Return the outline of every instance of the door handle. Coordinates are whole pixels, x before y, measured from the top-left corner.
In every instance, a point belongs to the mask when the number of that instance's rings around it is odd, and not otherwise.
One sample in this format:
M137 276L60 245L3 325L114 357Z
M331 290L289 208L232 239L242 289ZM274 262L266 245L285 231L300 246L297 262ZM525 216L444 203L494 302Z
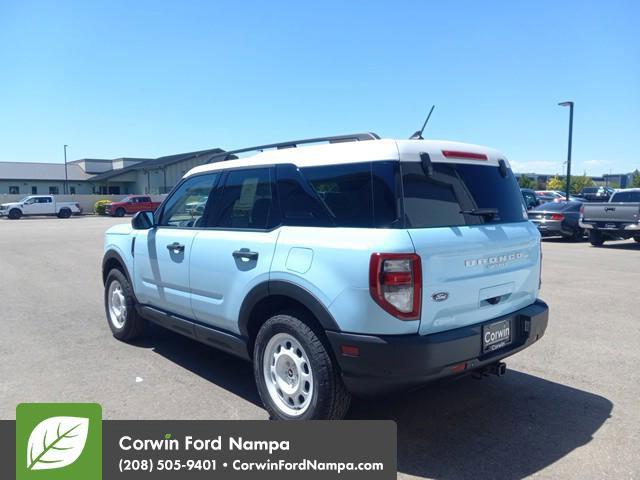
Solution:
M257 260L260 253L256 252L250 251L247 249L240 249L242 250L237 250L232 253L233 257L236 258L251 260Z
M166 245L167 249L175 253L183 253L185 249L185 246L177 242L175 242L171 244Z

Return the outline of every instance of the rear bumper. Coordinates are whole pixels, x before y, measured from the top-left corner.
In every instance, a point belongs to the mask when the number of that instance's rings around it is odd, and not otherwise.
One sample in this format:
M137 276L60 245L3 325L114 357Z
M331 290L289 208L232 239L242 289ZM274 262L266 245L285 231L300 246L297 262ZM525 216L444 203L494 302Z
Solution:
M352 393L364 395L382 393L419 385L442 377L469 372L498 361L528 347L544 335L548 321L548 306L540 299L529 306L505 316L492 319L482 323L428 335L398 335L376 336L327 331L328 338L341 369L344 383ZM482 326L507 318L512 319L513 335L511 343L502 348L490 353L482 354ZM344 345L357 347L360 354L356 357L343 355L340 348Z
M570 235L574 232L569 227L565 225L560 221L537 222L532 220L532 222L538 229L542 237L547 236Z
M582 220L579 222L580 228L598 230L604 232L626 232L631 234L640 233L640 222L608 222L586 221Z

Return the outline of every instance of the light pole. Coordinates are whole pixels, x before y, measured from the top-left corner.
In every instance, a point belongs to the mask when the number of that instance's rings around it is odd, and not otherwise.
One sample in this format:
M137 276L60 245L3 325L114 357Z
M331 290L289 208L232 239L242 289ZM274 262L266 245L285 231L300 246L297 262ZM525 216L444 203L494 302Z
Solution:
M68 192L68 180L67 161L67 149L68 145L64 144L64 157L65 175L64 192L65 196Z
M568 106L570 109L569 127L568 142L567 165L566 192L566 198L568 202L570 194L571 170L572 141L573 120L574 102L572 101L564 101L566 102L561 102L557 105L565 107Z

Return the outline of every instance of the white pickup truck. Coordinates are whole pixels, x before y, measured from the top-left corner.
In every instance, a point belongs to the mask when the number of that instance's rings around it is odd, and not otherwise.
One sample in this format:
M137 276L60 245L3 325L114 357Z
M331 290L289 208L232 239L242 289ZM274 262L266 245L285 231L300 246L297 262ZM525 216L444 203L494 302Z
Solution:
M57 202L54 196L50 195L32 195L24 198L18 202L12 203L8 203L0 205L0 216L6 216L10 219L19 219L23 216L55 215L59 218L69 218L74 214L83 212L80 206L77 202Z

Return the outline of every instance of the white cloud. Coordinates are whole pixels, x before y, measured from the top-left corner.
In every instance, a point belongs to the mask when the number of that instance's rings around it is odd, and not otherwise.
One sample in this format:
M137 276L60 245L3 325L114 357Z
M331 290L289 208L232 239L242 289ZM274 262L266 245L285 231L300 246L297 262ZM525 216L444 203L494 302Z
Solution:
M612 161L604 160L598 160L594 159L592 160L588 160L583 162L583 165L587 167L602 167L610 165L614 164L613 163Z
M561 162L543 161L510 161L513 170L517 173L537 173L548 174L561 173L563 170L563 166Z

